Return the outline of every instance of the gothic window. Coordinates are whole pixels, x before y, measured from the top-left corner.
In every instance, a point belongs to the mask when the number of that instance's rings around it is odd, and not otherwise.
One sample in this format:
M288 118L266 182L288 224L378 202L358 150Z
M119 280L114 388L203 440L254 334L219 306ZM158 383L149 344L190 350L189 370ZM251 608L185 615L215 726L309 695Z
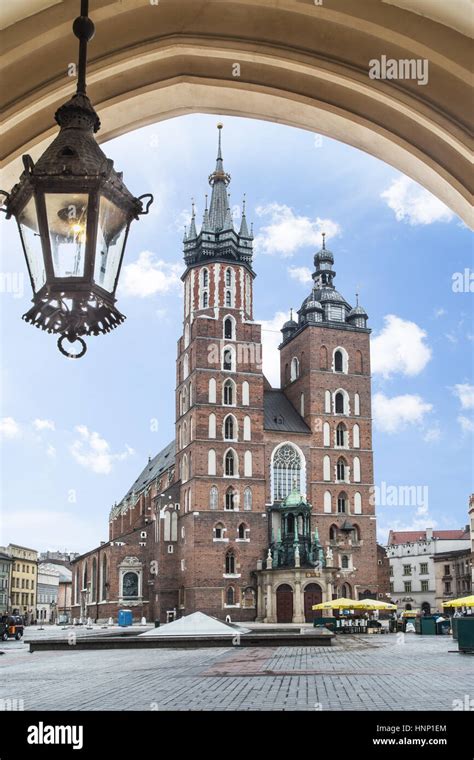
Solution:
M230 371L235 371L235 349L231 346L226 346L223 351L223 370Z
M244 418L243 433L243 438L246 442L251 440L251 420L249 416L245 416Z
M229 268L228 268L225 273L225 283L226 287L231 287L232 283L232 270Z
M169 542L171 539L171 513L166 510L164 519L163 538L164 542ZM187 493L185 493L185 511L187 506Z
M330 446L330 428L329 423L325 422L323 425L323 445L326 446Z
M342 392L337 392L335 398L335 413L338 414L343 414L344 412L344 396Z
M331 493L327 490L324 494L324 512L327 513L331 513L332 511L332 500Z
M342 555L341 560L341 565L342 569L348 569L349 567L349 559L347 555Z
M360 446L360 429L358 424L353 425L353 447L355 448L359 448Z
M228 307L232 307L232 294L230 290L226 290L225 295L225 306Z
M249 404L249 383L245 380L242 384L242 405L248 406Z
M209 284L209 276L208 271L207 269L203 269L202 272L202 284L203 288L207 288Z
M233 511L235 508L236 497L236 493L234 489L233 488L229 488L226 492L225 497L225 509L228 510Z
M305 414L305 398L304 393L301 393L300 396L300 414L303 418Z
M230 586L227 588L226 595L226 605L229 606L234 606L235 604L235 592L234 587Z
M208 453L208 474L211 475L216 475L216 453L214 449L210 449Z
M343 372L343 356L341 351L339 350L338 349L335 353L334 358L334 371L337 372Z
M209 506L211 510L217 510L218 506L218 490L216 486L212 486L210 490L209 499Z
M97 562L95 556L92 561L91 582L90 594L92 603L96 601L97 587L96 589L97 577Z
M189 344L190 340L190 330L189 325L187 322L185 326L184 337L184 344L185 348L187 348Z
M346 470L346 463L345 461L342 457L338 459L336 467L337 469L337 480L339 481L343 481L345 480Z
M347 511L347 495L343 492L341 492L338 497L337 504L337 509L338 513L346 513Z
M291 381L295 381L299 376L299 363L298 358L294 357L291 361L291 372L290 377Z
M216 403L216 381L213 377L209 379L208 390L208 399L209 403Z
M361 478L360 460L358 457L354 457L353 464L353 478L354 482L360 482Z
M204 291L202 295L202 308L208 308L209 303L209 299L208 292L206 291Z
M344 447L346 443L346 431L347 433L344 423L340 423L337 427L336 432L336 445L340 447Z
M282 500L289 494L294 487L301 492L304 488L302 482L302 463L300 455L292 445L288 444L284 444L276 450L273 460L273 496L274 500Z
M223 387L223 404L231 406L235 404L235 386L233 380L226 380Z
M354 525L352 533L352 539L354 543L359 543L361 538L359 526L355 525Z
M181 464L181 479L182 483L185 483L188 479L189 475L187 474L189 473L188 466L188 459L186 453L183 457Z
M225 527L223 523L220 522L216 524L215 529L215 538L218 539L224 539Z
M246 488L244 492L244 510L247 511L251 511L252 509L252 492L250 488Z
M216 416L213 412L209 415L208 428L208 436L211 440L212 439L216 437Z
M241 523L238 527L238 537L239 539L244 540L246 537L246 527L245 523Z
M139 587L138 580L138 574L134 572L128 572L124 574L122 582L122 593L123 597L128 598L138 597L138 591Z
M224 338L232 340L234 337L233 321L231 317L227 317L224 321Z
M328 456L324 456L323 459L323 480L326 481L330 481L331 479L331 472L330 457Z
M337 526L335 525L331 525L329 531L329 537L330 541L335 541L337 538Z
M236 459L235 454L232 450L228 450L225 455L225 476L234 476L236 473Z
M235 574L235 569L236 565L235 560L235 556L232 551L230 551L226 554L225 561L225 573L228 574Z
M228 415L224 421L224 440L235 440L236 436L236 425L234 417L232 415Z
M358 393L356 393L354 397L354 414L358 416L359 414L360 416L360 397Z
M329 390L325 390L325 413L330 413L331 411L331 394Z
M361 514L362 512L362 503L361 494L357 491L354 495L354 514Z
M250 451L246 451L244 455L244 476L247 477L252 477L252 454Z

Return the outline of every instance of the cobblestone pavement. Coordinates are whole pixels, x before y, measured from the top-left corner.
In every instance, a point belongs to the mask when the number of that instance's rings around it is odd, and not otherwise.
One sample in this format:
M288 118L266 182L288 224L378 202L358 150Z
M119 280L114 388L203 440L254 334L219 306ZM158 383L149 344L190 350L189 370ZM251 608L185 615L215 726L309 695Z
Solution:
M448 636L425 637L399 634L382 637L339 637L333 647L292 647L240 649L236 647L194 650L172 650L48 651L29 654L27 644L10 641L0 646L0 698L23 700L24 709L95 710L451 710L454 700L474 697L474 657L457 653L457 644Z

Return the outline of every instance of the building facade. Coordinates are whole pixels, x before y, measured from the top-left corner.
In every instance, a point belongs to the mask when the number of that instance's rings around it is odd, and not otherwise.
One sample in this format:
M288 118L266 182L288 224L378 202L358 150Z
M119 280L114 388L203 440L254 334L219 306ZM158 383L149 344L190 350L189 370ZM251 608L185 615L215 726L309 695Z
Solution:
M457 530L435 530L428 528L424 531L390 531L388 540L387 553L390 564L390 587L393 600L406 609L418 610L427 613L439 608L439 603L436 582L437 572L441 570L441 565L436 569L436 560L438 556L453 552L470 550L470 537L468 528Z
M10 611L11 607L11 594L10 590L11 584L11 569L13 561L12 557L4 551L0 551L0 615L4 614Z
M10 607L9 612L24 616L28 624L36 619L37 572L38 566L38 551L10 543L7 547L1 547L0 551L11 557L12 561L11 565L10 584Z
M334 256L324 242L314 258L313 284L297 315L283 325L280 350L281 388L272 388L262 372L261 326L254 321L252 232L248 227L244 203L239 231L234 228L227 189L230 178L223 166L220 126L216 167L209 179L212 190L199 233L194 212L184 240L183 329L177 345L174 440L148 463L123 500L110 511L109 541L73 561L73 617L105 619L122 607L132 608L135 618L168 620L199 610L223 619L301 622L312 619L311 605L337 597L379 596L374 505L370 496L373 478L370 359L368 317L361 305L351 306L335 288Z
M59 583L60 573L53 565L41 562L38 565L38 579L37 594L36 617L38 623L55 623L57 619L57 613L59 590Z
M471 494L469 500L469 520L470 540L471 573L471 593L474 593L474 494Z
M448 551L440 553L434 556L434 572L435 576L436 604L437 609L442 610L442 602L453 599L470 595L471 591L471 552L470 547L468 548Z

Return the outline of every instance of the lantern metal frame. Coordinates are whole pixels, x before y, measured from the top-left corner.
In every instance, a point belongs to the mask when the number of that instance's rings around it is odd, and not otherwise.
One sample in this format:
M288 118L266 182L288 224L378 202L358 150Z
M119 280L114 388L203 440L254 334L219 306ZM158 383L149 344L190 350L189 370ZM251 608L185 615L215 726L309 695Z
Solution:
M116 290L119 280L131 222L148 213L154 195L145 194L136 198L128 190L123 182L122 175L114 169L113 161L107 158L93 136L100 128L100 121L86 93L87 44L94 37L95 27L88 15L88 0L81 0L81 15L74 20L73 31L79 41L78 75L76 93L56 111L55 118L60 128L59 133L35 164L29 155L23 155L24 172L10 193L0 190L5 197L2 209L8 220L12 215L16 218L33 294L33 307L22 317L28 322L50 333L59 334L58 347L63 354L70 358L79 358L87 352L84 336L95 335L109 332L123 322L125 318L116 307ZM64 212L71 206L71 199L80 195L86 196L86 221L83 233L83 272L79 275L59 276L54 266L51 236L55 219L48 218L47 199L64 195ZM37 259L44 267L44 283L39 287L34 278L29 257L35 254L29 248L22 227L22 214L33 198L35 213L33 235L40 237L41 259ZM100 230L105 243L105 232L110 232L106 253L97 247L102 198L109 203L118 216L119 224L114 227L114 236L105 226ZM107 265L110 241L120 239L120 247L111 258L110 265L113 282L108 290L95 280L98 257L103 254ZM75 353L65 348L65 340L72 344L79 341L80 351ZM59 211L57 215L62 220L67 219ZM67 242L77 242L77 238L68 238Z

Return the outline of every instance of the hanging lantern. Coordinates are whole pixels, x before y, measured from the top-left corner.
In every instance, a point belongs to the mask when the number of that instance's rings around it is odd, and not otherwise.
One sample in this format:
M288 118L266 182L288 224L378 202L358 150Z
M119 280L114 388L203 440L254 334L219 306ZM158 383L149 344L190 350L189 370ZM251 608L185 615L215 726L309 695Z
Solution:
M130 225L133 219L148 213L153 197L150 193L135 198L124 185L122 178L96 142L94 135L100 128L100 121L86 93L87 44L94 35L94 24L88 16L88 0L81 0L81 17L74 21L73 32L80 41L77 88L75 95L57 110L55 118L60 128L58 135L35 164L29 155L23 155L24 172L10 193L0 191L6 198L2 211L16 218L33 292L33 306L23 317L27 322L50 333L58 334L58 348L68 358L79 358L87 352L84 337L109 332L126 319L115 306L115 296ZM73 343L79 344L79 351L72 351Z

